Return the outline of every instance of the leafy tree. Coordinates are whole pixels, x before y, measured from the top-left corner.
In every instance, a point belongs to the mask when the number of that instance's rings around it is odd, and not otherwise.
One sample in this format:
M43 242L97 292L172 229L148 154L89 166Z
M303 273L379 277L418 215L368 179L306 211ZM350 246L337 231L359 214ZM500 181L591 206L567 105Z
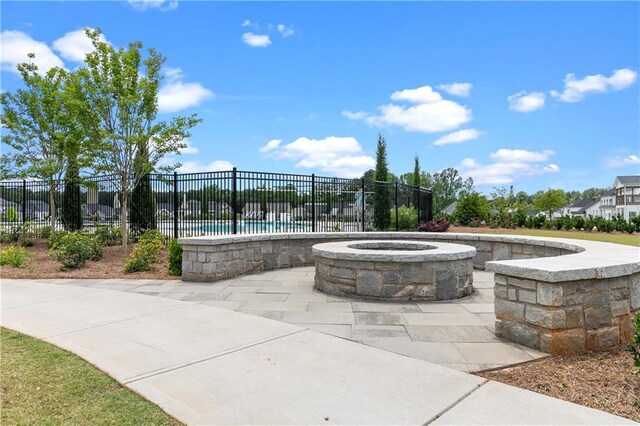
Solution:
M473 220L478 220L480 221L484 220L488 217L490 210L490 206L488 201L485 196L481 195L477 192L469 192L471 193L464 192L457 201L455 212L454 210L453 216L456 221L463 225L468 225Z
M610 188L600 188L592 187L594 188L589 188L583 191L581 195L581 198L599 198L610 190Z
M414 169L411 178L410 185L414 186L419 187L421 182L420 169L420 165L418 156L416 155L414 158ZM414 190L413 205L417 207L419 204L419 192Z
M209 210L209 191L206 187L201 190L200 200L201 210L201 214L203 218L208 218Z
M389 186L384 184L376 184L374 195L374 227L379 230L387 230L390 225L390 197ZM388 182L389 175L386 149L387 146L385 138L379 134L377 143L375 180L381 182Z
M510 205L510 200L505 187L494 187L491 196L492 198L491 205L496 212L501 215L507 215Z
M56 212L56 193L69 165L69 158L85 158L81 151L87 147L82 133L78 131L72 91L68 89L71 74L62 68L55 67L43 74L39 73L36 65L31 62L17 65L24 87L14 93L4 92L0 94L0 104L2 108L0 119L5 129L2 136L2 144L13 149L2 156L2 168L9 177L34 178L45 182L48 186L49 198L49 212L50 226L55 230ZM35 59L35 54L28 54L31 60Z
M455 168L448 168L431 175L425 176L426 186L431 188L433 196L433 210L435 217L446 207L458 199L463 193L467 193L473 191L473 182L472 178L463 179Z
M564 191L557 189L549 189L549 190L538 195L534 199L534 207L537 211L542 212L546 212L549 218L551 218L554 211L562 207L566 204L566 199Z
M85 109L92 114L84 122L85 131L99 148L95 160L95 167L98 172L106 172L116 176L114 183L121 194L121 212L122 244L127 245L128 202L130 193L140 182L144 175L153 171L164 156L171 153L177 153L186 146L184 141L189 135L189 130L201 121L196 115L185 117L175 117L169 122L157 120L157 101L159 86L162 78L161 68L166 58L151 48L146 58L141 54L142 42L131 42L127 49L114 47L100 40L100 31L87 29L86 34L91 40L95 50L86 56L86 68L78 69L86 101ZM176 166L162 168L171 169Z

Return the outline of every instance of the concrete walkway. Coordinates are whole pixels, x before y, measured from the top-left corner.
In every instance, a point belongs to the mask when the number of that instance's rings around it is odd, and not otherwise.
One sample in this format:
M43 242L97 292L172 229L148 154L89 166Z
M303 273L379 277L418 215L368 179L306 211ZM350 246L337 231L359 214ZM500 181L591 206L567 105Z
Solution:
M493 274L481 271L474 271L474 285L476 292L470 297L448 302L396 303L374 303L330 296L313 291L314 267L303 267L265 272L212 283L190 283L178 281L104 280L40 280L46 282L120 290L178 300L197 302L205 305L234 310L293 324L414 358L420 359L465 372L477 371L517 364L548 356L548 354L498 338L494 335Z
M1 285L1 325L40 338L76 353L110 374L123 384L145 396L179 419L189 424L426 424L629 424L633 422L601 412L497 383L420 360L399 355L294 325L197 303L82 286L57 285L27 280L4 280Z

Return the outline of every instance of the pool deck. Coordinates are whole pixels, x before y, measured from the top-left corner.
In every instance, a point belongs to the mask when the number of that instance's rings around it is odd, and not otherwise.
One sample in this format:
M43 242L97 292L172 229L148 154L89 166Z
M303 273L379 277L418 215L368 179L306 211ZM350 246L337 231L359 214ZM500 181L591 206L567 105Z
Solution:
M180 282L144 282L129 280L88 280L52 283L30 280L1 280L1 325L42 339L78 354L187 424L635 424L627 419L484 379L428 362L312 330L311 325L334 326L333 335L350 331L352 339L375 343L377 335L370 327L387 330L388 344L411 342L411 326L470 325L487 328L470 306L491 304L480 290L472 303L447 304L446 312L423 311L422 305L398 307L399 312L378 311L374 304L362 312L357 302L325 299L309 290L309 269L267 273L223 283L196 286ZM307 305L304 311L266 310L267 303ZM215 304L253 312L256 316L219 308ZM395 324L379 324L381 318L394 318ZM280 316L280 322L256 314ZM143 293L165 294L173 297L152 297ZM173 300L192 297L193 301Z

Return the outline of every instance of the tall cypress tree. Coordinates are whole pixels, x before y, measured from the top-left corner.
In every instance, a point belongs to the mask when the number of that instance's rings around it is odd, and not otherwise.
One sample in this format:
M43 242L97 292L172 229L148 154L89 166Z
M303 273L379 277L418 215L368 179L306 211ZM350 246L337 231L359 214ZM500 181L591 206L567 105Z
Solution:
M64 228L69 231L81 230L83 222L82 218L80 194L80 185L79 168L77 163L77 159L70 156L68 160L69 164L65 176L64 188L62 204L62 213L61 218Z
M414 170L412 175L410 184L417 187L420 187L420 168L419 159L417 155L414 158ZM419 189L414 189L414 206L417 210L419 203Z
M135 234L139 234L145 230L156 229L157 225L156 220L156 211L155 198L151 186L150 174L144 171L138 183L134 188L131 194L131 202L130 223L131 229ZM134 161L134 167L145 167L148 163L147 155L148 149L146 146L141 146L138 151L136 161Z
M390 213L390 189L388 183L388 167L387 154L386 150L387 146L385 138L379 133L377 144L376 161L376 166L374 178L377 181L374 185L374 227L378 230L385 231L389 228L391 220Z

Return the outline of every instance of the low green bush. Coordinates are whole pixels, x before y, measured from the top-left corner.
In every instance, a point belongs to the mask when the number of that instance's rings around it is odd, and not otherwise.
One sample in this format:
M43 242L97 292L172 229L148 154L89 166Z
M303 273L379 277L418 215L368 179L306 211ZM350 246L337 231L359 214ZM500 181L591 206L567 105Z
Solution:
M36 233L40 238L47 239L49 238L52 232L52 229L50 225L46 225L48 226L43 226L37 229Z
M467 226L475 226L471 223L476 221L481 222L488 218L490 211L490 206L485 196L475 192L463 194L459 199L456 205L456 208L453 214L455 220L462 225Z
M35 229L31 222L25 222L25 223L13 226L3 231L2 236L2 243L18 243L25 247L33 246L36 238Z
M9 265L18 268L22 267L29 257L29 253L23 248L15 245L11 245L4 248L0 251L0 265L4 266Z
M135 247L125 262L125 269L126 273L145 271L151 270L153 264L158 263L158 255L163 246L163 241L165 238L158 230L149 230L141 234Z
M635 333L631 343L629 347L629 351L632 355L636 369L633 373L640 375L640 311L636 315L634 323L635 327Z
M68 232L63 230L60 231L56 231L51 233L51 234L48 239L47 237L46 243L48 248L51 249L56 247L56 246L62 238L64 236L68 234Z
M178 243L176 239L170 239L168 246L168 268L170 275L177 276L182 276L182 258L183 250L182 246Z
M54 259L62 264L63 268L79 268L85 265L88 260L98 260L102 258L102 246L100 241L97 237L89 235L80 231L68 233L61 236L55 243L50 250L50 254Z
M108 226L98 226L95 231L95 235L101 242L105 246L113 246L118 245L122 243L122 231L120 227Z
M416 229L418 221L418 213L414 207L400 206L397 210L398 222L398 226L399 230L410 230L412 231ZM394 207L391 211L391 228L395 230L396 222L396 210Z
M16 222L20 221L20 215L16 208L12 206L10 206L5 210L4 215L4 220L8 222Z

